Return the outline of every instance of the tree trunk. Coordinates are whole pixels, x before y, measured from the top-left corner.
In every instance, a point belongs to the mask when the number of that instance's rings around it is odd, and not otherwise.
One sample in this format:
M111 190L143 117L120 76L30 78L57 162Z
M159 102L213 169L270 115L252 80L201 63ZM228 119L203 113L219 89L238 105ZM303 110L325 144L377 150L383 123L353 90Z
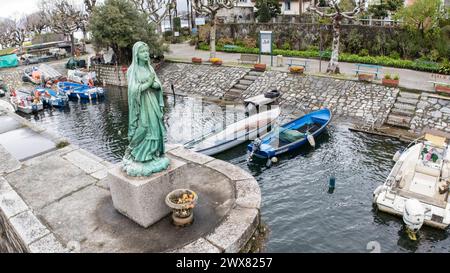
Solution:
M332 49L332 53L330 61L327 69L327 73L335 74L339 74L340 72L338 60L339 56L340 33L341 22L342 18L338 17L334 17L336 18L333 18L333 36Z
M191 31L192 29L192 24L190 18L190 13L189 0L186 0L187 8L187 13L188 27Z
M192 2L191 5L190 10L191 26L193 28L197 27L196 26L195 22L196 12L195 13L192 6Z
M211 14L211 18L210 39L210 58L215 58L216 54L216 29L215 14Z
M71 55L74 56L75 54L75 42L74 33L72 33L70 34L71 46Z
M83 40L82 47L83 53L86 52L86 47L87 33L86 29L83 29Z

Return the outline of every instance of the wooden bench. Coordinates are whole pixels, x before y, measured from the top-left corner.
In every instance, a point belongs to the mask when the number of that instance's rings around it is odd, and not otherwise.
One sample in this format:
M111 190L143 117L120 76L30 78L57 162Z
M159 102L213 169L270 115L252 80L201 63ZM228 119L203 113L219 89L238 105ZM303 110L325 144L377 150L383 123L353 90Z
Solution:
M309 67L309 61L305 60L291 59L290 58L288 65L288 67L295 66L299 66L303 67L306 72L308 65Z
M374 74L375 75L375 79L378 79L381 72L382 66L365 64L356 64L356 66L357 68L352 71L355 71L357 77L360 73ZM368 70L370 69L375 69L373 70Z
M238 59L238 63L252 63L256 64L258 61L258 55L248 54L241 54L240 59Z

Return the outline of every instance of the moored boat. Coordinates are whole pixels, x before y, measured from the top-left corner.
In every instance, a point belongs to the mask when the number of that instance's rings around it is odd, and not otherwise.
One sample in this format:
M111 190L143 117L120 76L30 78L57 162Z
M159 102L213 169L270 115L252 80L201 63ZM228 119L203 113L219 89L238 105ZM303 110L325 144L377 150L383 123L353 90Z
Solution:
M62 92L56 91L52 89L48 88L36 88L36 91L41 93L41 99L44 104L45 107L45 105L53 107L57 107L61 108L67 106L68 104L68 95Z
M239 121L228 126L222 131L218 132L214 132L209 135L190 141L184 144L185 147L194 151L209 155L213 155L234 147L245 142L245 141L254 139L260 134L266 133L270 126L272 126L278 117L280 113L279 107L274 109L256 114Z
M41 97L35 97L31 96L29 92L23 91L16 91L18 92L14 92L10 98L10 101L13 106L15 111L19 111L28 114L43 110L43 104L40 98Z
M67 94L69 98L77 99L82 100L91 100L98 99L104 96L104 92L103 88L99 87L93 87L86 85L81 84L72 82L58 82L57 86L58 90L58 91L63 92Z
M394 156L395 164L383 185L376 188L373 199L374 205L381 211L403 217L409 237L414 240L417 232L423 224L440 229L446 229L450 224L450 205L448 200L450 179L450 153L445 138L436 136L426 133L424 137L413 142L403 151L398 151Z
M325 108L305 115L287 123L267 134L257 139L248 145L248 151L250 151L249 160L252 160L253 156L260 158L267 159L267 165L271 165L271 159L279 155L290 151L294 151L309 142L311 146L315 146L315 138L321 134L324 131L331 120L332 116L330 109Z

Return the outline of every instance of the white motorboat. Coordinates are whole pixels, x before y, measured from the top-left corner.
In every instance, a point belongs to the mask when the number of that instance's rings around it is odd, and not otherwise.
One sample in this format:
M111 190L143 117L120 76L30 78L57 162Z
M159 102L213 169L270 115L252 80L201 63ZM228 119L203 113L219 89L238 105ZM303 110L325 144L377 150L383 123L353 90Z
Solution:
M10 97L10 101L13 106L15 111L19 111L27 114L31 114L31 113L43 110L43 103L40 98L35 98L26 92L22 91L17 91L14 95Z
M450 179L450 151L446 143L445 138L427 134L424 137L411 143L406 150L397 152L394 156L396 163L391 171L384 184L379 186L374 192L374 197L373 201L377 208L381 211L401 216L406 225L408 234L411 239L415 239L416 232L421 228L423 224L437 228L444 229L448 227L450 223L450 205L448 200Z
M280 109L277 107L274 109L256 114L239 121L228 126L222 131L201 137L202 138L195 139L184 144L185 147L194 151L209 155L213 155L229 149L243 143L248 140L253 140L260 134L264 134L268 131L269 127L273 125L280 114Z

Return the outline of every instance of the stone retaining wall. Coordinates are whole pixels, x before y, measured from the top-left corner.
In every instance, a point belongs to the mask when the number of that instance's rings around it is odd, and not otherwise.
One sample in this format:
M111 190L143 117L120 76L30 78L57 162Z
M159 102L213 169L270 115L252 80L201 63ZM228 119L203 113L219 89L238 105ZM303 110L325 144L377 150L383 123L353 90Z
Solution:
M414 116L411 121L411 130L417 133L421 134L424 130L431 129L436 129L450 134L450 100L441 98L432 94L422 93Z
M102 83L106 85L123 86L127 86L126 74L128 67L124 65L125 66L102 65L94 65L91 70L96 72L97 79ZM157 72L165 62L160 63L152 64Z

